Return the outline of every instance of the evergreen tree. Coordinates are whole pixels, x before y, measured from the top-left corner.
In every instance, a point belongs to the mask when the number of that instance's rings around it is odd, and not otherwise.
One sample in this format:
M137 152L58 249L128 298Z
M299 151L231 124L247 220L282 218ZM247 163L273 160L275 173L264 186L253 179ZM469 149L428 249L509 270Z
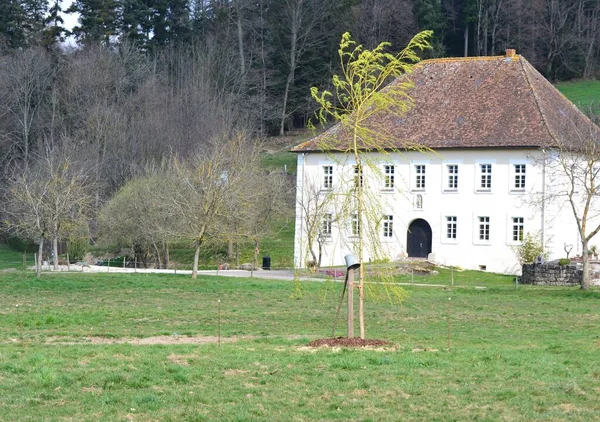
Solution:
M46 0L0 0L0 50L9 50L20 49L39 45L41 40L45 22L45 15L47 11L47 5Z
M61 15L62 9L60 0L54 0L54 3L48 11L48 15L45 20L46 27L43 32L42 45L48 49L65 40L65 33L67 32L63 25L64 21Z
M72 4L66 11L66 13L79 13L79 25L73 28L72 32L76 38L84 43L100 42L109 46L112 42L111 37L118 35L119 15L118 11L119 3L115 0L75 0Z
M433 31L433 36L430 42L432 47L432 49L428 53L435 57L440 57L445 55L445 48L443 42L444 35L446 31L446 22L442 7L441 0L416 0L417 19L419 28Z

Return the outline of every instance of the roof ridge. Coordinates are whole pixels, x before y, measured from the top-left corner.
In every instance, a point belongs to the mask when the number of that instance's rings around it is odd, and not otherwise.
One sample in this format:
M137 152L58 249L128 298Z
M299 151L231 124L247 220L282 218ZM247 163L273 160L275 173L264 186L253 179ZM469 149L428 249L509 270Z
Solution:
M525 64L526 60L520 61L521 67L525 76L526 81L530 88L534 99L535 105L539 112L542 119L542 123L548 132L551 138L556 142L558 142L557 136L553 133L548 124L546 116L541 106L539 98L533 85L526 69L525 68Z
M491 61L503 59L507 58L506 56L472 56L468 57L452 57L436 58L423 60L417 63L417 65L423 64L434 63L456 62L475 61ZM521 55L517 55L508 58L511 60L520 61Z

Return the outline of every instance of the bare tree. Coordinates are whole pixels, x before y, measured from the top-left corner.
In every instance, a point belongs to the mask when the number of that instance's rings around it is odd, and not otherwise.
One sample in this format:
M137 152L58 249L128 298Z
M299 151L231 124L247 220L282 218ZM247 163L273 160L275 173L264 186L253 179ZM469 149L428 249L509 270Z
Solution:
M176 234L180 238L193 241L195 251L192 278L197 278L197 272L201 247L206 243L207 239L218 234L228 208L227 198L252 194L244 191L246 185L243 181L246 173L240 170L246 165L247 151L247 137L243 133L228 139L219 139L211 148L195 154L187 161L175 160L173 168L174 188L164 200L169 202L169 212L177 222Z
M34 155L43 153L43 144L44 139L42 127L44 122L43 116L49 102L49 96L56 72L56 65L52 64L49 56L43 50L33 49L17 53L13 56L0 57L0 125L3 119L5 124L0 127L0 146L4 143L8 143L7 156L4 161L9 163L13 157L28 164Z
M322 191L322 184L320 180L305 180L303 190L300 197L296 198L298 205L302 209L301 214L303 217L304 232L307 237L306 244L308 250L305 252L310 254L312 267L318 268L322 265L323 247L326 239L326 235L323 231L324 219L329 210L331 200L334 196Z
M583 277L581 284L581 289L588 289L591 283L590 264L590 241L600 230L600 130L594 125L581 125L574 126L577 139L561 139L556 150L550 151L543 157L547 166L547 172L551 178L547 195L549 201L567 201L573 213L582 247Z
M68 233L74 225L81 224L82 220L86 213L90 198L88 194L89 180L85 170L77 166L69 157L56 152L52 152L46 156L39 159L36 164L22 168L16 168L6 196L6 213L9 217L6 223L8 230L29 239L36 240L39 244L39 261L43 250L43 243L46 238L52 242L53 260L54 268L58 270L58 241L64 233Z

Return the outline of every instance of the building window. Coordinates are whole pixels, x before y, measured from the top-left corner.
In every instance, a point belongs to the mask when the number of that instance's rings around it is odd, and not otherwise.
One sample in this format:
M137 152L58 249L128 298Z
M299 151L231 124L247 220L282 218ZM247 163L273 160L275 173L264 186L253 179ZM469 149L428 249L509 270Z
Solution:
M354 166L354 184L355 188L361 187L362 189L363 185L363 173L362 166L363 165L359 164Z
M513 217L512 220L512 240L516 242L518 242L523 241L524 235L524 218L522 217Z
M479 217L479 240L484 241L489 241L490 239L490 217Z
M426 184L425 173L426 169L425 165L415 165L415 176L416 174L415 183L415 188L419 190L421 190L425 189Z
M360 221L358 217L358 214L353 214L352 217L351 225L352 227L352 236L360 236L360 229L361 229L360 225Z
M391 238L393 235L393 216L391 215L385 215L383 219L383 237L386 238Z
M457 239L457 217L455 216L447 216L446 219L447 232L446 233L446 238L454 240Z
M492 177L492 165L490 164L480 164L480 189L484 190L488 190L491 189Z
M333 166L323 166L323 189L332 189L333 185Z
M524 164L517 164L515 165L514 166L514 188L519 190L523 190L525 189L526 177L526 165Z
M387 189L393 189L395 186L395 166L393 165L384 165L384 188Z
M332 214L324 214L322 222L322 228L321 235L324 237L331 237L332 233L332 220L333 222Z
M447 168L447 178L448 176L447 183L448 181L447 188L449 190L457 190L458 188L458 165L448 165Z

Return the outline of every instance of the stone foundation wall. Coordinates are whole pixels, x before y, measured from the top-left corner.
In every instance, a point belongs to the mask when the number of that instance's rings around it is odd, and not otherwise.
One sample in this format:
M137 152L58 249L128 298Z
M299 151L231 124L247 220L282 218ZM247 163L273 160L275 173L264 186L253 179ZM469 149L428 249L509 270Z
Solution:
M555 264L525 264L522 268L521 284L545 285L554 286L570 286L579 285L583 277L583 270L578 268L576 265L569 265L563 266Z

